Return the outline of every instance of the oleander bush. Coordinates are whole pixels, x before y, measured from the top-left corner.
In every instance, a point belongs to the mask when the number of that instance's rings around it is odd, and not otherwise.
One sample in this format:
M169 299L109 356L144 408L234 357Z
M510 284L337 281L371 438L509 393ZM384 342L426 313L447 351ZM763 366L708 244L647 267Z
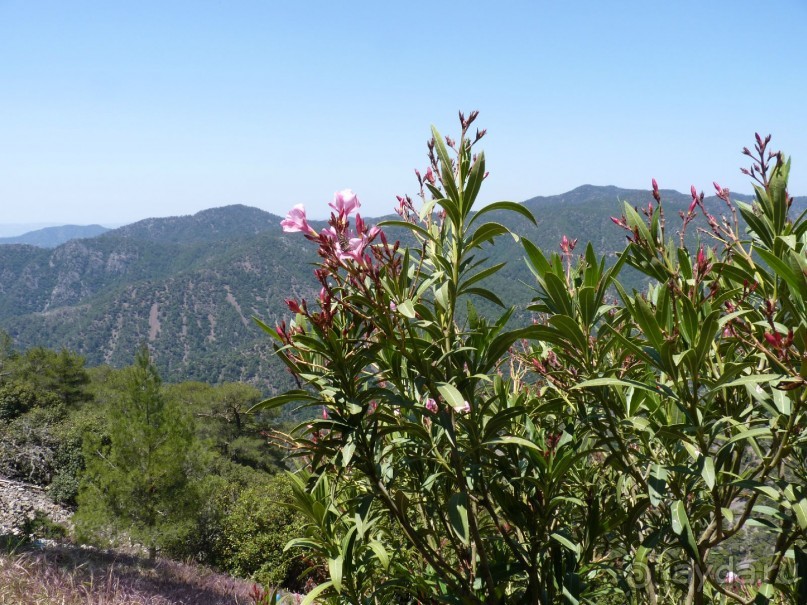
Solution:
M504 265L485 262L491 246L511 233L493 218L506 211L536 221L524 207L507 201L474 207L487 173L485 155L475 149L486 131L472 131L476 111L462 121L458 140L432 132L427 170L417 173L421 203L399 197L399 219L370 227L360 216L358 198L347 189L335 195L329 227L316 233L299 205L282 221L286 232L300 232L319 252L317 300L287 300L294 318L266 331L276 339L279 356L304 387L261 403L263 410L296 401L317 409L317 418L296 428L291 451L302 469L293 477L294 507L306 516L307 528L292 544L328 570L328 577L306 599L338 603L806 603L807 462L805 420L807 361L807 220L790 212L789 159L769 149L770 138L757 137L748 173L757 194L754 204L734 203L728 190L714 184L723 208L709 208L693 186L691 207L679 216L668 215L655 180L645 208L624 205L613 228L625 230L628 241L615 263L597 255L592 248L564 235L558 251L547 251L523 239L524 256L535 278L532 325L513 329L508 322L513 312L484 282ZM747 569L730 555L750 531L761 533L769 548ZM619 280L624 266L633 267L651 283L645 291L628 291ZM388 228L405 228L416 243L404 247L386 237ZM686 233L699 213L709 226L690 244ZM483 317L474 307L480 299L499 305L500 315Z

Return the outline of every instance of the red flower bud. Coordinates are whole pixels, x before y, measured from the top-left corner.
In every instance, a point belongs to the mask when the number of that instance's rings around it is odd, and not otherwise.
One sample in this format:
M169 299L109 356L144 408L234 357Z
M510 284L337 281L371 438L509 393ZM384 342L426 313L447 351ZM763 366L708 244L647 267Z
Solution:
M781 335L777 333L775 334L770 333L766 332L764 335L765 340L772 346L779 348L781 345Z

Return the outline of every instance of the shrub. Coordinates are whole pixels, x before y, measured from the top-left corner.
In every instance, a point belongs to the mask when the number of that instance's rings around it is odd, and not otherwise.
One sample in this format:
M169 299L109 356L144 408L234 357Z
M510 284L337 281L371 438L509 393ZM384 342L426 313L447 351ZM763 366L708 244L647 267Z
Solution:
M654 180L651 200L642 210L626 204L614 222L628 233L628 246L611 267L588 246L564 236L558 254L524 241L525 254L536 281L533 326L509 328L512 310L482 284L502 266L485 264L486 246L509 231L499 223L482 221L494 211L510 211L534 221L525 208L505 201L471 212L486 174L484 154L472 150L485 133L469 129L477 113L461 118L462 132L458 142L433 130L427 172L418 175L423 206L400 197L400 220L370 227L358 215L359 201L349 190L335 195L329 228L317 234L298 205L282 223L286 232L298 232L319 247L320 262L315 272L322 289L316 302L287 300L295 319L274 329L265 326L287 366L308 387L267 400L265 409L299 401L322 410L321 418L299 427L293 452L306 466L294 483L295 503L307 519L305 536L295 543L328 566L329 578L310 597L352 603L398 598L401 590L422 603L704 603L709 602L764 603L791 590L782 571L788 553L794 553L797 574L804 579L807 561L801 551L807 529L807 378L807 220L789 215L792 199L786 192L790 163L758 135L750 175L755 179L756 203L735 205L726 189L714 185L727 216L718 216L695 187L677 239L667 235L671 221ZM721 547L751 524L765 529L773 549L758 582L735 583L736 570L716 569ZM618 275L627 263L651 282L647 292L627 292ZM684 241L695 215L702 214L711 239L690 251ZM406 250L386 240L385 226L405 228L418 243ZM481 298L502 306L501 316L488 319L479 315L472 302Z
M275 475L264 485L248 488L241 493L223 520L223 565L229 571L239 576L252 578L266 586L281 586L287 589L301 588L305 581L298 578L308 567L299 554L286 552L284 548L289 541L299 535L302 529L302 517L283 503L291 499L291 489L285 475Z

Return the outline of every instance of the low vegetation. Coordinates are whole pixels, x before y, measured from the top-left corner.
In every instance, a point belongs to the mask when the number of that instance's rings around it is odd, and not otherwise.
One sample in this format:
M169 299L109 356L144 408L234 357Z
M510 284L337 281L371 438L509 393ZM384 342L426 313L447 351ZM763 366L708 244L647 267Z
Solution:
M0 476L41 489L54 501L76 511L69 523L60 525L22 505L10 534L37 539L58 539L138 553L121 559L132 562L148 556L153 587L166 580L164 570L183 570L157 555L209 565L267 587L302 588L307 577L301 557L282 551L301 523L293 511L279 504L292 494L281 463L282 452L268 442L267 435L280 426L274 413L247 413L262 397L256 388L240 384L210 385L192 382L164 385L144 349L131 367L118 370L107 366L85 369L83 358L68 351L55 352L38 347L19 353L6 338L0 358ZM97 594L97 603L161 603L158 592L147 598L118 575L122 565L100 566L105 560L99 553L82 563L90 551L65 548L3 555L3 572L7 579L18 570L21 593L40 595L25 582L42 583L42 595L69 585L71 600L81 594ZM232 603L225 590L218 601L193 602ZM218 585L227 586L224 576L209 575ZM9 522L5 510L0 512L4 528Z
M118 552L112 554L62 546L39 550L25 550L0 553L0 605L158 605L198 604L203 605L255 605L257 592L253 581L241 580L194 565L180 563L166 559L150 560Z

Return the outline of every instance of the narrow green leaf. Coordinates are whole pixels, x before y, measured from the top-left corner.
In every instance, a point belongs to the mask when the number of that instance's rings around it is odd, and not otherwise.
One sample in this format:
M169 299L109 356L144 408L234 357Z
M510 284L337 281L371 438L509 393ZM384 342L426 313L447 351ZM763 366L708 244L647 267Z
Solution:
M533 225L537 225L537 222L531 212L522 204L510 201L499 201L485 206L475 213L468 224L469 226L480 217L490 212L502 210L507 210L515 212L528 219Z
M480 152L471 168L464 192L464 196L468 205L472 206L476 199L485 175L485 159L484 152Z
M333 581L326 581L316 587L308 593L300 604L301 605L310 605L314 604L318 596L327 590L333 587Z
M605 386L611 387L612 386L633 387L647 391L657 393L657 389L648 385L632 380L612 378L601 378L584 381L571 387L571 389L578 389Z
M555 532L550 535L550 537L562 545L576 554L576 555L580 555L580 545L573 542L569 539L558 532Z
M451 496L447 503L447 512L451 526L464 545L468 545L470 541L469 525L467 507L467 495L458 493Z
M459 291L460 295L467 288L493 274L500 270L507 263L502 262L481 271L468 278L463 281Z
M771 437L770 429L766 427L761 427L759 428L742 430L738 433L734 435L725 442L721 448L721 450L738 441L745 440L755 439L759 437Z
M794 504L793 503L793 508L799 527L803 530L807 529L807 498L803 498Z
M511 445L515 445L529 449L540 453L544 453L543 449L533 442L521 437L515 436L507 435L501 437L489 440L482 444L486 446Z
M342 573L343 559L341 554L335 558L330 558L328 562L329 574L334 587L337 593L341 594L342 580Z
M463 288L462 293L464 295L475 295L490 301L500 307L506 308L506 306L502 300L495 294L486 288L476 287L472 287L470 288Z
M704 457L703 462L703 467L701 471L701 475L708 488L711 490L715 484L715 473L714 460L710 457Z
M785 262L771 252L757 247L754 250L762 259L776 274L784 280L794 293L798 294L800 290L801 280L795 273L789 263Z
M648 493L650 501L653 506L658 506L664 499L666 495L666 489L668 473L664 466L657 464L653 464L648 479Z
M460 206L459 194L454 177L454 173L451 159L449 155L448 149L442 136L433 125L431 129L435 142L435 146L440 164L442 183L447 195L454 203L461 214L465 214Z
M374 552L377 558L381 564L384 570L388 570L390 562L390 558L389 554L381 542L374 540L369 542L369 546Z
M698 560L699 556L697 546L686 512L685 506L681 500L675 500L671 506L671 524L673 532L678 536L682 546L687 550L691 557Z
M249 409L249 413L260 410L266 410L276 408L291 402L314 401L319 401L319 398L313 396L307 392L302 390L292 390L280 395L267 399L256 404Z
M438 383L437 388L444 400L455 410L459 410L464 409L465 399L456 387L449 383Z
M403 301L397 305L397 310L405 317L412 319L416 319L416 314L413 302L409 299Z
M481 225L466 242L466 248L469 250L479 247L486 242L492 242L499 236L511 232L506 227L500 224L492 222L488 222Z
M386 220L378 222L378 225L382 227L395 227L407 229L419 235L428 240L432 239L427 230L420 226L419 225L400 220Z
M625 201L623 202L625 215L628 226L632 229L637 229L640 238L651 243L654 242L646 223L629 203Z
M784 377L780 374L757 374L755 375L747 375L732 381L722 384L716 385L712 390L712 392L720 389L749 384L753 384L776 383Z

